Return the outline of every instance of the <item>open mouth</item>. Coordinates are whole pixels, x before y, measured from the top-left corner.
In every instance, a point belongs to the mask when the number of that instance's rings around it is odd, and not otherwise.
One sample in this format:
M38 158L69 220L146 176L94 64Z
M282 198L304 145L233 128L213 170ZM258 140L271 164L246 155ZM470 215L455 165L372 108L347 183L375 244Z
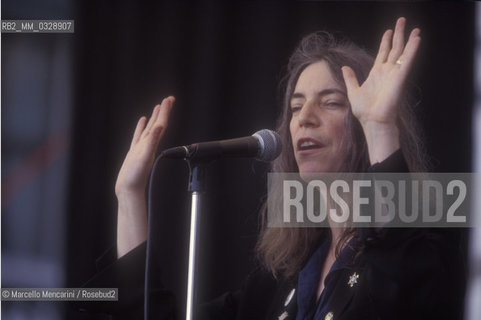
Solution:
M300 151L316 149L322 148L323 146L324 145L320 142L314 139L310 138L302 138L298 140L297 145L297 150Z

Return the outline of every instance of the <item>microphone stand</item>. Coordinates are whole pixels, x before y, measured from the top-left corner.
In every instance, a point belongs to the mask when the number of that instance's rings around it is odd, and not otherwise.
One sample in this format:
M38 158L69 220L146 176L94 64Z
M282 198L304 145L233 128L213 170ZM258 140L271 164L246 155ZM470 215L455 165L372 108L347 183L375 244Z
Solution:
M188 276L186 307L186 320L193 320L195 293L195 276L197 257L197 244L201 211L201 200L204 189L205 165L217 158L222 156L247 157L252 157L256 156L259 160L268 161L274 160L281 153L281 146L279 134L266 129L257 132L251 137L242 138L194 144L189 146L176 147L164 151L155 161L151 175L149 189L149 228L147 244L147 256L146 261L145 284L144 319L149 319L149 276L150 236L151 234L150 229L151 205L153 173L155 170L158 160L162 158L184 158L187 162L190 170L188 191L192 194L189 251Z
M185 159L189 167L189 181L188 190L192 195L190 235L189 246L188 280L187 289L186 320L193 320L195 295L195 276L197 256L197 245L199 226L199 219L201 212L201 196L204 190L205 165L209 162L207 161ZM148 233L146 257L145 282L144 293L144 319L150 320L149 306L150 284L150 251L151 237L152 195L153 177L157 167L158 163L163 157L161 154L154 162L149 183L148 204L149 202L148 211Z
M205 163L203 162L192 160L187 160L190 172L189 177L189 183L188 190L191 194L192 199L191 206L191 217L190 230L189 251L188 276L187 290L186 320L193 320L195 295L195 276L197 257L197 245L199 226L199 221L201 213L201 200L204 189L204 173L205 175L204 167Z

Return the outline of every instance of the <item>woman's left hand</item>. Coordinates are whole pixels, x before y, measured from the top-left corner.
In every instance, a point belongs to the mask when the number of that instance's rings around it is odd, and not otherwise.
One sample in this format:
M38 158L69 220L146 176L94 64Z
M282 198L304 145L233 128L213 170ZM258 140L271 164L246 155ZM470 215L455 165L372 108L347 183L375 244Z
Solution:
M358 119L362 126L367 140L371 163L382 161L394 151L399 148L399 133L396 124L396 120L405 82L411 67L420 43L420 31L417 27L411 31L408 41L405 44L404 33L406 19L401 17L397 20L394 35L392 30L387 30L383 35L378 53L373 66L365 82L360 86L354 72L350 67L344 66L342 70L348 96L354 116Z

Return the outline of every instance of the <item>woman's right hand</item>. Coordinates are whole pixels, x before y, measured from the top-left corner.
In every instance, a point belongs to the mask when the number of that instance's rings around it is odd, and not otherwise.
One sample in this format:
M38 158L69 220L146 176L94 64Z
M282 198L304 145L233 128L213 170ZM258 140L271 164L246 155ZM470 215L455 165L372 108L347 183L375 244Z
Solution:
M156 151L159 143L167 127L169 115L175 99L171 96L164 99L160 105L155 106L151 117L147 123L146 117L140 118L134 133L130 148L120 170L115 187L115 191L118 201L117 249L119 258L137 246L147 238L147 205L145 195L145 191L149 176L152 169Z

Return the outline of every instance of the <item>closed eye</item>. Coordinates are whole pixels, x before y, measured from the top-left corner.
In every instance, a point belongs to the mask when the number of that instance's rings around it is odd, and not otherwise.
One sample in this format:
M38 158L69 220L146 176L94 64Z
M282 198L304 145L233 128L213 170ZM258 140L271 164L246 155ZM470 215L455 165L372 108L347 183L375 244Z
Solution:
M328 107L334 108L338 108L346 106L345 105L345 103L337 101L334 101L330 100L332 101L327 101L324 103L322 104Z
M342 104L337 102L330 102L326 105L331 106L342 106Z
M302 104L294 104L292 105L291 106L291 112L294 113L299 112L302 108Z

